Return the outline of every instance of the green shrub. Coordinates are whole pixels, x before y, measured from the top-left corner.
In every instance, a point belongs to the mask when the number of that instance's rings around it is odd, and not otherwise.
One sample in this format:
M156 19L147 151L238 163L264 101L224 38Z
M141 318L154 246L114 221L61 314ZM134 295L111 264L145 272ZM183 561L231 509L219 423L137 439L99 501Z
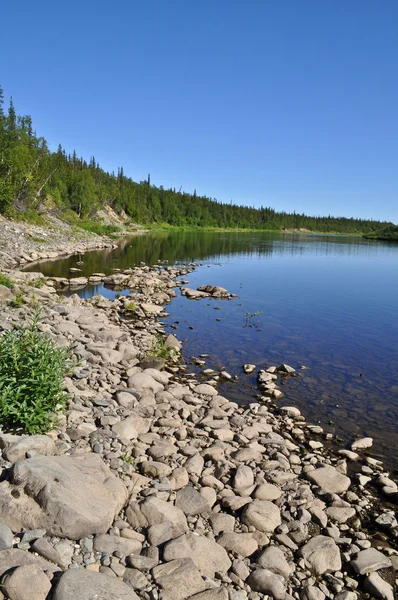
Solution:
M137 310L137 306L135 302L133 301L129 301L131 302L125 303L124 307L124 311L131 312L136 312Z
M164 339L158 335L154 335L152 338L152 346L151 350L147 355L151 357L162 358L168 360L174 357L177 353L175 349L173 348L166 347Z
M14 288L13 287L13 284L11 280L8 276L4 274L0 274L0 285L2 285L10 289Z
M122 229L118 226L114 225L105 225L100 223L90 222L77 222L76 225L82 229L86 231L100 235L107 235L119 232Z
M8 302L8 305L13 308L18 308L22 306L24 299L24 297L22 293L18 293L16 294L15 294L14 298Z
M74 365L71 359L71 348L60 348L45 334L39 331L38 326L39 316L37 312L29 326L7 331L0 338L0 420L9 426L22 427L25 432L32 434L45 433L53 428L57 423L57 415L64 407L67 394L63 390L63 384L64 376L72 369Z

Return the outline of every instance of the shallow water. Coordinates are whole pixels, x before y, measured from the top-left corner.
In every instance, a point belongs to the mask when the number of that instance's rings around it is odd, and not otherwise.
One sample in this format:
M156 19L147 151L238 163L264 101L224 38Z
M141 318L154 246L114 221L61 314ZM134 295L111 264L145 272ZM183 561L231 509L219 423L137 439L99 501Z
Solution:
M380 454L393 466L397 465L398 373L398 319L397 310L398 288L398 245L345 236L305 235L258 233L212 233L176 232L124 239L117 250L86 253L81 275L101 271L107 274L115 268L128 268L143 261L150 265L167 259L171 265L177 262L200 262L201 266L188 276L190 288L205 284L220 285L239 295L237 299L190 301L179 295L167 308L166 329L178 322L176 330L169 330L184 340L184 356L189 363L189 356L210 353L205 367L225 368L239 380L221 387L221 393L240 402L251 401L256 392L255 377L243 375L241 366L248 361L262 368L285 361L297 369L303 364L309 369L300 371L300 377L289 378L283 387L285 396L279 403L297 405L310 422L319 422L328 430L334 431L347 442L359 435L368 435L375 438L374 456ZM70 267L76 267L79 255L67 259L33 265L28 270L40 270L46 275L71 277ZM114 292L96 284L79 291L83 297L98 292L113 298Z

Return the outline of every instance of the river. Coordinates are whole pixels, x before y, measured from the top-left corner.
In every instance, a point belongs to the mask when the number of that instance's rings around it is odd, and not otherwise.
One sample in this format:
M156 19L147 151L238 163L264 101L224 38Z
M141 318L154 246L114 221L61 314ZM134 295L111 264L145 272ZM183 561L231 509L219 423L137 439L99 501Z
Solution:
M220 393L241 403L253 401L256 391L255 375L243 375L243 363L253 363L262 368L286 362L298 370L299 376L288 378L282 389L285 395L280 404L297 406L310 422L321 424L325 430L335 432L345 445L358 436L366 435L375 438L373 455L383 457L390 466L397 467L398 377L398 244L372 241L353 236L259 233L241 233L171 232L123 239L117 249L86 253L83 258L78 256L32 265L28 269L50 276L71 276L70 267L78 267L83 271L77 275L89 275L95 272L111 273L114 268L128 268L141 263L154 264L166 260L170 263L201 263L189 277L189 288L204 284L221 285L240 297L232 300L188 300L179 294L166 309L169 315L164 321L166 329L184 341L184 355L190 371L196 371L189 357L207 353L206 368L225 369L239 380L223 384ZM99 293L113 298L115 292L97 284L77 292L84 297ZM84 264L76 265L80 258Z

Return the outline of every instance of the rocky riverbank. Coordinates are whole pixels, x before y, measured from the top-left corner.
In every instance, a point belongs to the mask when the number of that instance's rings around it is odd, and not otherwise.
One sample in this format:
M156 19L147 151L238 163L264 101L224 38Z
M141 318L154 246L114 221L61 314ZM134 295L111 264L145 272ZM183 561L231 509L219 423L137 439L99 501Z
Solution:
M212 386L185 372L178 356L182 345L171 335L163 343L163 330L158 318L175 292L178 277L188 275L190 268L140 267L116 275L124 278L132 294L111 301L98 297L82 301L76 294L66 298L58 297L51 278L43 282L40 274L14 272L14 290L0 289L1 304L0 330L7 330L29 319L40 304L42 318L39 327L62 346L72 343L79 364L65 382L70 401L58 428L45 436L17 436L1 431L0 534L0 595L13 600L93 600L100 597L109 600L293 600L355 600L365 598L395 599L398 525L395 515L398 487L369 452L370 440L358 440L353 448L333 453L325 446L321 428L310 425L294 406L278 409L269 399L276 399L278 376L290 376L286 366L259 372L260 400L241 407L219 394L215 381Z
M100 236L72 226L55 217L48 217L49 221L48 226L41 226L7 220L0 217L0 269L10 269L43 259L51 259L72 254L82 253L92 250L116 247L116 243L106 236Z

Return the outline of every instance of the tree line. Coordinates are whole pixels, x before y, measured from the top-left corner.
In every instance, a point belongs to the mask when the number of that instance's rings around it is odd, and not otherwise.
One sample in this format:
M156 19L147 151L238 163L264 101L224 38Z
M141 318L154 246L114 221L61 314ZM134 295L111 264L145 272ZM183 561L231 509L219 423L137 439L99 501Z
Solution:
M371 220L326 216L310 216L295 213L279 212L270 207L257 208L241 205L222 203L213 198L170 188L158 187L151 184L149 175L146 181L136 182L125 175L121 166L116 173L103 171L93 155L88 161L74 153L68 154L60 144L56 152L50 150L44 137L36 135L30 115L18 115L11 98L7 112L4 108L4 95L0 86L0 213L11 216L38 212L50 200L51 204L60 215L86 222L95 215L96 211L105 205L109 205L118 212L124 211L130 220L142 224L166 223L174 226L193 227L238 228L278 230L285 229L305 229L322 232L361 233L371 232L392 224Z

